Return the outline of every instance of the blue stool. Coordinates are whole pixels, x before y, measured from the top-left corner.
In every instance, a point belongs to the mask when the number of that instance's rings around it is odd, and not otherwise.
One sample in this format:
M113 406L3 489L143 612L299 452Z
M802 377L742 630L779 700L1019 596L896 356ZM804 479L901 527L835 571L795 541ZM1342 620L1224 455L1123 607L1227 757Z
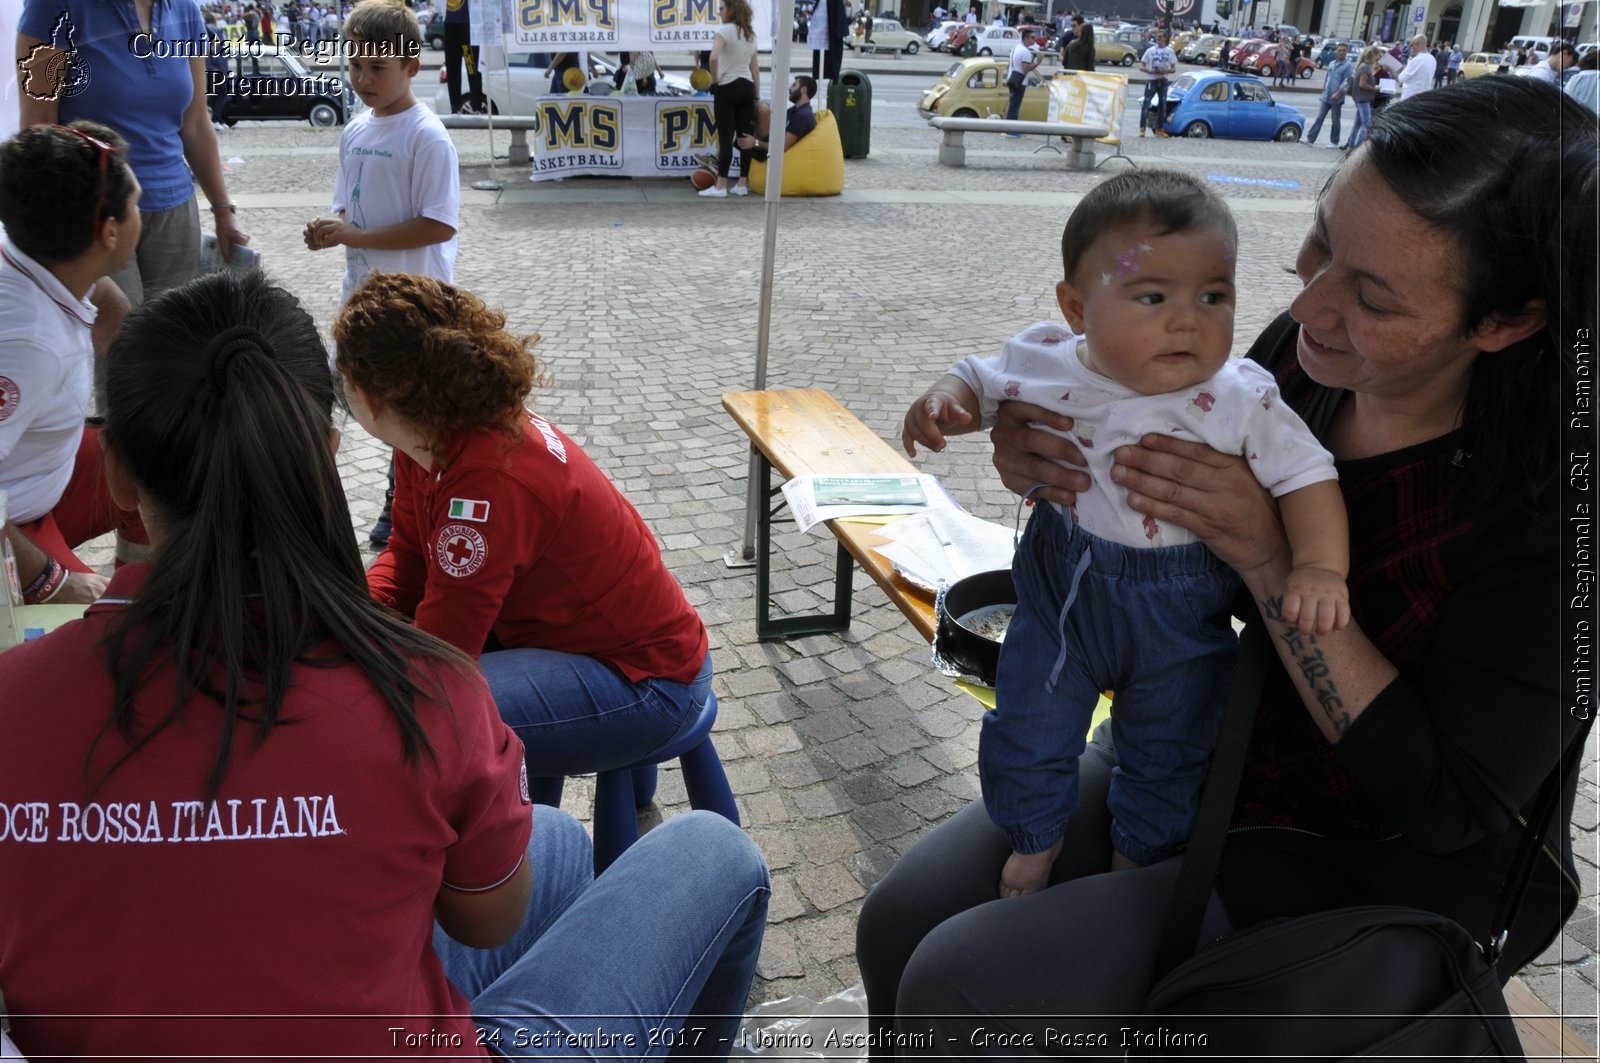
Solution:
M710 736L717 714L717 699L711 693L690 729L674 742L651 755L646 761L597 773L593 820L594 869L597 876L637 840L637 809L649 804L655 794L658 774L656 765L675 759L679 760L691 808L719 813L737 826L740 822L734 797ZM543 777L529 780L534 802L559 807L563 783L562 777Z

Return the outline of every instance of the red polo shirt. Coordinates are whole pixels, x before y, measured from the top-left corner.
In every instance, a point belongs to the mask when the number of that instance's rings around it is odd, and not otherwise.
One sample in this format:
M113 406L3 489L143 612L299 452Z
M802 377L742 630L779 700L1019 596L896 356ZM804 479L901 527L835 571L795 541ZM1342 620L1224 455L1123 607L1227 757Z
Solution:
M655 677L692 682L704 662L709 640L703 625L664 563L657 544L643 520L612 483L569 438L540 417L529 415L518 443L493 430L464 436L429 471L397 450L391 537L387 548L367 572L372 596L415 618L417 626L477 657L491 632L502 646L541 648L594 657L614 667L633 682Z
M503 724L480 678L437 667L443 700L416 706L439 761L403 762L397 722L366 677L350 664L295 667L278 723L262 743L254 727L239 725L220 796L209 810L200 801L219 746L221 716L210 699L194 698L183 715L90 792L85 760L98 736L89 781L129 750L109 721L114 696L100 641L142 581L145 565L128 565L85 617L40 640L0 654L0 972L17 1043L36 1058L385 1057L481 1054L467 1001L447 980L431 944L434 901L444 881L465 889L488 889L510 877L524 857L532 820L520 786L523 746ZM135 710L147 721L167 714L175 688L167 669L140 693Z

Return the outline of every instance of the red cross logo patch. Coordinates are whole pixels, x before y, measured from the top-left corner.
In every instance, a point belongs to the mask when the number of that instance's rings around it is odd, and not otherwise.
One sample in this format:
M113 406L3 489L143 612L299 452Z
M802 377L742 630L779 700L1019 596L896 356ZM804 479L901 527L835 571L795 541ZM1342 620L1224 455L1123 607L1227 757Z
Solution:
M441 528L436 538L436 558L441 569L448 575L459 578L470 576L480 568L486 554L486 542L482 534L474 528L461 524L449 524Z
M0 376L0 422L7 420L16 410L19 404L20 396L20 390L18 386L10 377Z

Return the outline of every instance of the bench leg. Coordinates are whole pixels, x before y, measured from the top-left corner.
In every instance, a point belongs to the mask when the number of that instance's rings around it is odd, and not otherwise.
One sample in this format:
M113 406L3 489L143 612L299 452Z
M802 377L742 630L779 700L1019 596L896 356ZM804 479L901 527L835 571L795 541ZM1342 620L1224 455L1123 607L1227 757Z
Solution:
M1095 155L1093 149L1089 145L1093 143L1082 137L1073 137L1071 149L1067 156L1066 162L1069 169L1076 170L1095 170Z
M526 130L521 128L511 129L511 139L509 151L509 163L514 166L530 165L531 155Z
M841 541L837 546L833 612L772 620L770 597L771 533L772 510L766 500L772 497L771 466L765 455L761 455L759 488L761 504L757 525L756 598L758 639L768 641L804 635L841 631L849 627L852 595L853 559Z
M944 166L957 167L965 167L964 133L959 131L944 130L939 150L939 163Z

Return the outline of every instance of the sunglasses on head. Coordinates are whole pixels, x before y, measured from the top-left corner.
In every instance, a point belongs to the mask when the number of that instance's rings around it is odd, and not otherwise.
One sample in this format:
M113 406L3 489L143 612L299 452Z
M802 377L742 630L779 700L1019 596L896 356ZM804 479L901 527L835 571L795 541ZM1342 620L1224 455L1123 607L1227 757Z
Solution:
M52 127L66 132L85 141L97 149L99 174L97 198L91 221L91 235L97 234L105 202L108 183L108 169L109 159L116 150L110 145L72 126L58 124Z

